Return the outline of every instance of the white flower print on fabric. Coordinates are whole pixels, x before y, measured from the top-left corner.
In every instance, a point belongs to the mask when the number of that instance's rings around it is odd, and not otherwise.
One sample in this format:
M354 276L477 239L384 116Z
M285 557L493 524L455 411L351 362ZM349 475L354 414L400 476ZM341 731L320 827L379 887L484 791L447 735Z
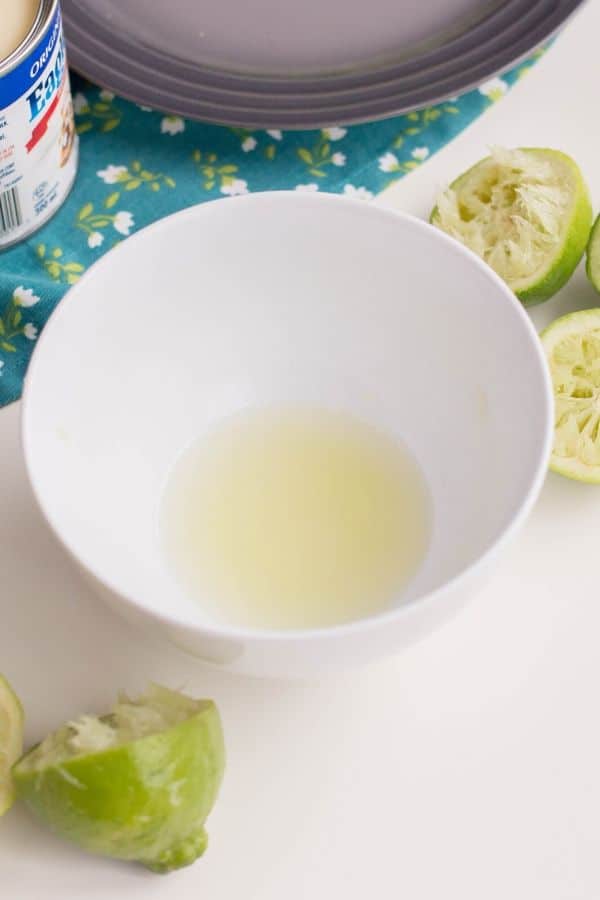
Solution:
M369 200L373 198L373 193L363 186L358 187L351 184L346 184L343 191L344 195L358 199L365 200Z
M387 152L378 158L379 169L384 172L392 172L398 170L399 166L399 161L395 154L391 152Z
M280 141L282 140L282 134L281 130L277 129L271 129L266 131L266 133L275 140Z
M242 150L247 153L255 149L257 145L257 140L252 136L247 136L243 141L241 145Z
M423 162L429 155L429 149L426 147L417 147L412 150L411 154L413 158Z
M508 91L508 83L501 78L497 77L484 82L479 88L479 92L490 100L495 101L501 98Z
M335 152L331 158L331 162L336 166L340 167L346 164L346 155L340 152Z
M23 307L30 307L38 303L40 299L40 297L34 294L32 289L26 289L22 286L18 286L13 293L13 299L16 305Z
M123 235L128 236L132 227L134 227L134 219L132 213L125 211L120 211L114 216L113 225L117 232Z
M221 193L225 195L232 196L247 194L248 192L247 182L242 179L235 178L221 186Z
M107 184L113 184L117 183L122 175L128 171L127 167L122 165L114 165L110 164L106 169L97 171L97 176L103 180Z
M161 122L161 133L172 135L176 135L185 131L185 120L178 116L165 116Z
M323 134L328 140L332 141L336 141L340 140L345 137L347 133L347 129L341 127L332 127L323 129Z
M31 323L27 323L24 327L23 332L26 338L30 340L34 340L37 338L38 332L37 328Z
M298 184L295 188L296 191L303 192L315 192L319 190L319 185L316 183L309 183L307 184Z
M3 360L0 360L0 378L3 374L4 365L5 365Z
M88 240L88 244L89 248L94 249L98 248L103 244L104 238L103 234L98 231L94 231L89 235Z
M115 98L115 94L108 90L104 89L100 91L99 96L100 99L105 102L112 102Z
M88 108L89 104L87 98L82 92L79 92L74 95L73 100L73 107L75 114L79 114Z

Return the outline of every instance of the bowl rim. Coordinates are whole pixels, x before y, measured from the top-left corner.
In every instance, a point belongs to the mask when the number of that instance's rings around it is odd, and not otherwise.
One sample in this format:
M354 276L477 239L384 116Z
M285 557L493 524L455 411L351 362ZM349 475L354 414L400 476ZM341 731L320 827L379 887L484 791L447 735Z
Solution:
M51 314L35 346L24 381L20 421L21 442L28 479L37 504L46 523L68 555L93 579L109 591L114 597L137 613L145 614L166 627L183 629L217 640L297 644L309 641L326 642L381 628L399 620L425 614L446 596L492 562L523 524L536 502L546 477L553 441L553 415L554 403L551 379L542 345L536 330L525 309L503 280L474 252L435 226L407 212L351 197L323 192L302 192L287 190L257 192L203 202L169 215L143 228L107 253L88 268L80 280L68 290ZM438 587L407 603L370 616L332 626L296 629L272 629L245 627L214 621L203 622L188 617L150 608L140 599L122 591L88 559L80 555L63 534L59 524L43 502L41 488L36 478L32 459L34 438L29 426L31 399L35 388L36 372L57 322L67 315L72 304L79 301L79 295L91 279L118 254L127 253L132 246L147 239L149 234L164 232L185 219L193 221L198 214L217 204L228 203L235 215L235 205L267 202L320 206L326 204L343 206L366 219L375 218L404 223L433 235L480 270L505 297L527 335L543 385L543 432L540 436L537 466L515 514L484 551L471 562Z

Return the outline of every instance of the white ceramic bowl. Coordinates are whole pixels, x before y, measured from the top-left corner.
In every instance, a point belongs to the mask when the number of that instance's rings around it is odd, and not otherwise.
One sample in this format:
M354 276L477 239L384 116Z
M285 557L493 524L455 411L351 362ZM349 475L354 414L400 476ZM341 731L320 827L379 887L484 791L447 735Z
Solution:
M545 475L551 440L552 404L549 380L537 337L524 310L497 276L476 257L433 227L411 217L330 195L269 192L204 204L162 221L129 239L94 266L64 299L42 334L28 372L23 409L23 435L27 465L35 494L51 527L107 600L125 616L151 628L193 654L241 672L277 676L307 676L392 653L438 626L460 606L530 510ZM180 589L165 564L158 540L157 509L167 474L180 452L218 419L248 406L303 404L346 410L402 438L420 461L433 495L435 520L431 548L421 570L390 612L359 622L321 630L284 632L251 630L215 623Z

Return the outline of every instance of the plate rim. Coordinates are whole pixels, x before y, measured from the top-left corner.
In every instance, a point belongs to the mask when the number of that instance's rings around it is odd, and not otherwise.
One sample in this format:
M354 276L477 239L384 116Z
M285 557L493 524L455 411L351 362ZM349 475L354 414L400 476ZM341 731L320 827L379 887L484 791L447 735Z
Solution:
M351 89L345 85L333 91L329 80L325 79L321 90L297 90L306 84L295 80L293 93L277 90L254 91L252 81L245 90L235 90L228 86L219 88L201 82L188 82L192 96L187 97L174 91L162 91L147 78L133 76L122 67L110 66L81 47L72 37L68 46L69 60L73 68L88 79L135 103L188 118L231 127L258 128L311 129L336 124L356 124L383 119L441 102L475 88L488 79L499 75L516 65L549 40L585 5L586 0L560 0L551 17L532 22L532 27L519 35L516 44L509 27L484 45L485 53L475 52L475 59L467 70L451 71L461 64L461 58L452 58L418 74L419 83L407 91L394 89L394 80L386 85L381 72L379 82L362 84L348 104L343 101ZM152 75L157 70L135 60L133 64L137 70ZM176 76L161 72L160 81L187 83ZM379 94L372 98L363 98L366 91ZM111 47L113 60L120 51ZM102 49L101 40L95 42ZM198 69L199 77L205 70Z

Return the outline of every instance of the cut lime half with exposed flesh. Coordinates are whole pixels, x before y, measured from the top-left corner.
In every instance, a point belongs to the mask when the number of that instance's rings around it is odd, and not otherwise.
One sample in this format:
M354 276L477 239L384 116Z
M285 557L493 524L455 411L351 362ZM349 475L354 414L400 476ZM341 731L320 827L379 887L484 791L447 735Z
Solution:
M474 251L497 272L525 305L531 305L548 299L560 289L572 275L584 252L591 227L592 213L588 190L579 167L569 156L553 149L527 148L509 150L495 147L490 156L482 160L454 181L440 197L431 215L432 223L460 241Z
M23 733L23 710L18 698L5 678L0 675L0 815L4 814L12 805L14 798L14 787L11 774L11 767L22 753Z
M163 873L191 864L204 852L208 839L203 825L216 799L224 768L224 744L219 714L212 701L196 700L162 687L154 686L136 701L123 696L108 714L98 717L85 715L66 724L25 755L13 769L17 792L46 824L56 833L91 852L121 859L139 861L154 871Z
M552 470L567 477L585 482L600 484L600 308L576 312L559 318L544 331L541 336L551 373L553 383L555 403L555 427L554 444L550 466Z
M596 291L600 293L600 214L594 222L589 238L587 249L586 272L589 279Z

